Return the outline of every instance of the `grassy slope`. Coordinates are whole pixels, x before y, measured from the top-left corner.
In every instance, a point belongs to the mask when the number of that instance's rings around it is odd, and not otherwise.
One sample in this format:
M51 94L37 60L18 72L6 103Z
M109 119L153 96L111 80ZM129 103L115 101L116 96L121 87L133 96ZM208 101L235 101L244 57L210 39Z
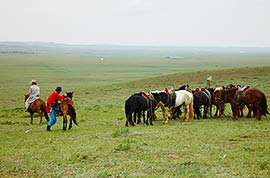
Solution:
M194 86L204 86L201 77L210 72L214 77L214 85L218 86L225 83L234 83L249 84L264 91L269 99L269 87L270 66L261 68L249 68L191 73L181 73L119 84L115 84L93 88L78 88L75 97L80 127L75 127L70 131L62 132L60 118L52 133L45 133L45 126L37 126L37 118L34 126L28 126L28 115L21 110L15 108L10 111L2 111L0 130L2 146L0 150L1 167L0 172L1 177L17 176L22 177L37 176L70 177L107 177L111 176L130 177L252 177L269 177L270 133L270 121L265 119L260 122L251 119L242 119L236 122L232 122L229 118L201 120L183 124L178 121L172 121L167 125L163 125L159 119L154 126L147 126L141 125L131 128L124 128L123 101L133 92L150 89L161 89L165 86L171 85L178 86L188 83ZM32 130L27 134L23 133L27 129Z
M120 60L103 65L93 59L89 59L84 56L74 60L72 56L61 56L5 55L1 56L0 73L1 91L0 96L1 102L0 119L0 177L40 177L107 177L111 176L130 177L270 177L270 170L270 150L270 121L264 118L260 123L252 119L244 119L234 122L229 118L201 120L183 124L178 120L172 121L167 125L163 125L161 121L161 112L158 111L159 120L155 122L153 126L138 125L134 127L124 128L125 120L123 106L125 99L134 92L161 89L168 86L178 87L188 82L192 87L204 86L204 75L211 74L214 78L213 87L231 83L248 84L265 92L269 102L270 67L245 68L220 70L224 68L241 67L232 59L224 62L220 61L224 67L217 67L212 63L208 71L200 71L207 68L208 63L202 62L204 66L186 61L178 61L165 65L163 59L154 64L149 61L137 61L131 64ZM78 116L79 127L74 126L71 131L63 132L61 128L61 119L59 118L51 133L45 132L45 125L39 127L37 116L34 120L34 126L29 125L29 115L23 112L23 106L22 95L29 87L24 85L32 78L38 79L44 99L56 85L64 86L64 89L75 90L74 99ZM254 60L243 60L246 66L256 65ZM179 71L190 71L191 69L199 72L193 73L173 73ZM268 63L265 57L255 62L263 61ZM229 116L231 112L227 106L226 114ZM153 77L158 75L171 73L172 74ZM147 78L133 81L137 78ZM131 82L120 83L127 80ZM136 70L141 66L141 71ZM30 129L30 133L24 133Z

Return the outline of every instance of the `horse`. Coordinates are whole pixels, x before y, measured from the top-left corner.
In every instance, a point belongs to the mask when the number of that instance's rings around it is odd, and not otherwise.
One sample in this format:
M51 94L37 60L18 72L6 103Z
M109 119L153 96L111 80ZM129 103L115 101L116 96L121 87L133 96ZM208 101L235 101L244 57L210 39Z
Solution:
M230 103L232 112L233 113L238 112L234 110L236 109L235 106L235 101L234 99L236 92L238 89L237 87L231 87L233 88L223 89L225 90L221 90L220 89L221 93L219 102L220 116L223 117L225 116L224 112L225 108L225 103ZM232 117L233 119L235 118L233 117Z
M40 120L39 125L43 124L42 123L42 121L43 115L44 115L48 123L49 121L49 117L46 111L46 105L44 101L40 98L38 99L37 99L31 103L30 103L28 111L29 111L30 115L30 124L33 124L33 115L34 113L38 113L40 117ZM29 93L25 94L24 96L25 102L29 96Z
M249 111L247 117L251 117L251 111L252 109L253 113L258 121L260 121L262 115L266 116L266 114L269 114L268 110L266 97L264 93L263 92L259 90L254 88L249 88L251 89L247 89L244 93L244 98L238 97L238 101L236 98L236 102L237 104L235 105L236 109L234 110L236 112L233 114L233 118L237 119L237 110L235 110L241 106L239 103L243 103L239 100L244 100L244 104L248 107Z
M155 112L160 106L161 107L163 114L163 121L164 123L167 119L168 121L168 111L167 111L169 103L172 101L172 97L171 95L173 94L169 94L167 90L166 92L165 90L163 91L155 91L151 92L154 98L157 103L157 104L154 109ZM154 112L154 118L156 118L156 116Z
M183 104L179 106L175 108L174 108L173 112L171 112L172 119L174 119L180 116L182 112L180 109L181 108ZM183 85L174 91L185 90L191 92L192 92L192 91L191 87L187 84L185 85Z
M239 114L240 112L242 116L243 114L243 112L244 106L238 107L236 107L236 102L235 98L237 94L239 91L237 87L232 87L224 90L221 90L221 94L219 103L220 109L220 114L221 116L225 116L224 112L225 108L225 103L230 103L232 112L232 119L238 119L235 114L237 114L239 116L241 115Z
M239 117L243 117L243 110L245 106L245 92L250 88L249 86L245 86L237 85L238 90L237 90L235 95L234 98L234 102L237 108L236 109L237 115L235 116ZM251 115L252 109L251 105L247 105L248 111L247 118L251 118Z
M72 127L72 122L73 122L78 126L76 119L76 112L74 107L74 103L72 99L73 97L73 93L75 92L66 92L66 95L62 101L61 100L60 107L60 111L63 116L63 130L66 131L67 125L67 115L71 116L70 117L69 128L69 131Z
M222 90L226 89L222 86L223 87L218 87L213 90L215 91L209 90L212 96L212 104L216 106L216 111L214 115L216 118L218 114L219 111L219 116L222 117L224 116L224 112L223 115L220 111L222 106L223 107L224 107L224 103L219 102L221 101L221 96Z
M188 85L184 85L177 89L176 90L172 89L169 92L168 88L166 88L162 91L152 91L152 95L153 94L155 99L157 102L157 104L154 110L155 111L160 107L161 107L163 114L163 123L167 123L168 117L168 111L173 104L174 107L175 100L176 94L175 96L175 91L184 90L192 91L189 85L187 84ZM180 107L184 104L181 105L176 107L172 109L171 110L171 118L174 119L180 115L181 115L182 111L181 113ZM154 120L156 117L155 112L154 114Z
M190 120L194 119L194 115L193 100L193 94L191 92L184 90L178 90L180 91L175 91L176 99L175 98L175 103L171 105L168 106L171 107L172 107L172 112L174 113L175 108L177 108L179 106L184 105L185 107L185 116L184 121L192 121ZM167 123L167 120L164 122Z
M210 92L206 89L202 88L202 89L198 91L194 91L193 95L194 99L193 105L195 113L195 118L199 119L201 116L200 107L203 106L204 106L203 118L207 118L209 114L210 117L210 110L211 100L211 96Z
M129 122L132 126L135 126L134 121L136 121L136 116L138 116L138 124L140 121L140 117L142 112L143 113L144 121L148 126L149 124L149 119L150 121L150 125L153 125L152 120L153 122L153 114L156 103L154 97L149 93L139 92L141 93L136 93L130 96L125 102L125 108L126 122L125 126L128 126ZM147 118L145 121L144 111L147 111ZM134 118L134 120L132 120L132 119L132 114Z

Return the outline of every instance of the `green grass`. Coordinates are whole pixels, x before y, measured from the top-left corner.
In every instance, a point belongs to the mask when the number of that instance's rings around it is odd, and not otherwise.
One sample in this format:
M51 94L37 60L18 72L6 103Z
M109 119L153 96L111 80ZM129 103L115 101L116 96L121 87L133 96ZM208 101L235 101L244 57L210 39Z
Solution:
M142 60L133 61L121 59L113 61L104 66L92 59L85 57L66 56L26 55L1 54L0 59L1 88L0 97L1 101L0 116L0 177L270 177L270 120L264 117L260 123L254 119L248 119L244 118L234 122L230 118L231 111L228 104L226 108L226 118L220 118L204 119L183 123L179 120L171 121L166 125L162 124L162 112L157 110L158 120L154 122L154 126L148 126L141 124L134 127L125 128L124 102L133 92L161 89L170 86L179 86L188 83L193 87L200 87L205 85L204 76L209 73L214 77L213 86L218 86L231 83L248 84L263 91L266 95L269 103L270 65L263 67L244 67L254 65L254 60L248 58L243 66L233 66L238 63L234 60L224 61L214 60L220 65L229 65L218 70L213 66L206 67L208 63L204 61L202 67L196 66L192 70L193 62L185 61L166 64L158 59ZM72 130L64 132L62 128L61 117L52 128L52 132L45 132L46 124L38 126L39 118L35 114L34 125L29 125L29 114L24 112L23 105L23 95L28 89L28 83L33 77L37 80L44 99L58 85L63 86L64 90L75 90L74 100L78 117L79 126L73 126ZM137 73L136 67L140 67Z

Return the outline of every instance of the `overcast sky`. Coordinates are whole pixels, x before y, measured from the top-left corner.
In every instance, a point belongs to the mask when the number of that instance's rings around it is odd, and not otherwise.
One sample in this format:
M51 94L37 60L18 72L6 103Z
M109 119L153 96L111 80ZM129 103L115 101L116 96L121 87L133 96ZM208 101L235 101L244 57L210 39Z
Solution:
M0 41L35 41L54 42L74 44L110 44L133 45L162 45L185 46L270 46L270 0L0 0Z

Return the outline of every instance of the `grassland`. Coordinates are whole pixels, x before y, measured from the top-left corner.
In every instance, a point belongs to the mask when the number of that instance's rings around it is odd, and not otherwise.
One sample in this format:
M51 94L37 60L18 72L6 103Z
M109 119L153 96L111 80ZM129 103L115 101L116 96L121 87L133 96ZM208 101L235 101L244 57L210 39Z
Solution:
M105 56L104 61L92 55L62 54L32 54L2 53L0 57L0 98L1 102L0 115L0 177L270 177L270 120L264 117L260 123L253 119L244 118L237 121L230 120L230 107L226 106L226 118L217 118L197 120L192 122L183 123L179 120L171 121L166 125L162 124L160 111L158 111L158 120L154 122L154 126L138 125L134 127L124 127L125 118L123 107L125 99L134 92L161 89L168 86L179 86L188 83L193 87L205 85L204 76L209 73L214 77L213 86L217 86L232 83L248 84L263 91L266 95L269 103L270 69L269 54L263 53L242 56L225 54L213 55L201 58L167 59L163 57L147 56L112 55L111 59ZM37 79L42 92L41 96L45 99L52 90L58 85L63 86L65 91L75 90L74 100L78 117L79 127L74 126L72 130L65 132L61 130L61 117L50 133L45 131L45 124L39 127L37 115L34 120L34 125L29 125L29 115L23 110L23 95L28 89L28 82L33 78ZM25 130L31 130L27 134Z

